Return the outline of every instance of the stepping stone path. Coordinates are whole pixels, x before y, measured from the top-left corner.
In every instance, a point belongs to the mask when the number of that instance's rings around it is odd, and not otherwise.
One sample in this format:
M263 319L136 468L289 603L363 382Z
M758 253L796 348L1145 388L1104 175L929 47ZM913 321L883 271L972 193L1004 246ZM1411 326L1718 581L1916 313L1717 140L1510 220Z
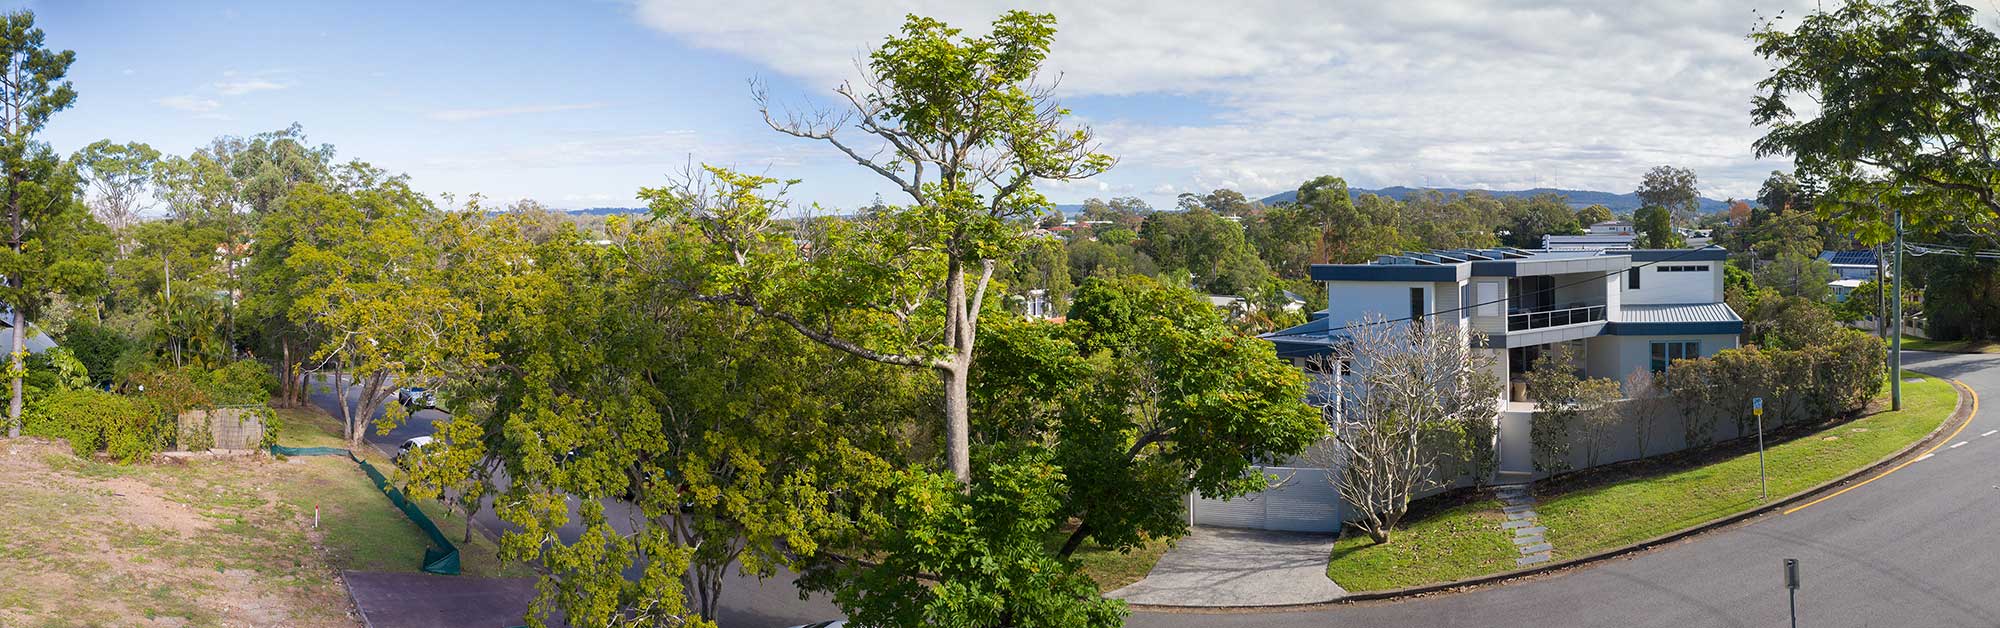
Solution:
M1516 561L1518 568L1539 564L1551 560L1552 545L1545 538L1546 528L1539 523L1537 514L1533 509L1535 502L1526 484L1499 485L1495 490L1496 495L1503 505L1502 511L1507 518L1501 525L1502 529L1513 531L1513 542L1520 554Z

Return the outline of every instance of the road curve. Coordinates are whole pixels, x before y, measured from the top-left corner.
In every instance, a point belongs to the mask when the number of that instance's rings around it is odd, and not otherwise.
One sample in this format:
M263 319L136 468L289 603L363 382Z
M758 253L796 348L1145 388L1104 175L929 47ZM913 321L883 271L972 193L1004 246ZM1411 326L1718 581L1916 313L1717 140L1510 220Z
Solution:
M1789 618L1780 564L1787 557L1801 560L1804 584L1798 592L1799 626L2000 626L2000 502L2000 417L1989 407L2000 402L2000 356L1906 352L1905 367L1963 381L1987 403L1968 426L1933 456L1833 498L1790 514L1770 514L1742 526L1704 535L1646 553L1535 580L1413 600L1330 607L1311 611L1223 615L1135 613L1127 625L1139 628L1209 627L1452 626L1594 627L1785 626Z

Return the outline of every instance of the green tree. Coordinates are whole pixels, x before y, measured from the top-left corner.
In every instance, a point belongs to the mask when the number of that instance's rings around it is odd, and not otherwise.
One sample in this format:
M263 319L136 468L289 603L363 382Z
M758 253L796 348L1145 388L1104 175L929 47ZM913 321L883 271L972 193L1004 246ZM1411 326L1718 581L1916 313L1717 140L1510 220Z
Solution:
M121 238L126 228L136 221L139 213L146 205L145 195L150 184L153 169L162 154L143 143L114 144L107 140L100 140L83 148L73 159L82 171L93 193L88 203L93 215Z
M8 415L10 437L19 436L23 397L22 380L28 322L57 294L84 294L101 286L104 274L103 259L110 243L77 198L79 183L74 167L60 159L40 136L52 116L74 104L76 93L65 76L76 55L71 51L52 51L45 46L43 31L35 27L33 12L17 11L0 18L0 75L6 76L8 88L0 91L0 188L0 218L6 222L8 248L0 259L0 272L6 279L0 298L11 310L12 353L10 364L12 392Z
M1794 175L1780 171L1773 171L1762 184L1756 198L1760 209L1752 213L1748 224L1754 227L1762 224L1772 217L1787 214L1795 210L1810 209L1811 200L1805 187Z
M1269 277L1269 272L1245 239L1243 227L1198 205L1186 211L1154 214L1148 217L1140 231L1140 249L1164 269L1179 269L1191 274L1193 284L1203 290L1217 294L1239 294L1248 288L1260 285Z
M1575 235L1583 232L1575 214L1561 197L1550 194L1542 194L1509 206L1509 232L1508 245L1524 248L1541 248L1545 235Z
M1677 225L1692 224L1700 208L1697 177L1690 169L1662 165L1649 170L1643 177L1641 183L1634 193L1643 206L1664 208L1669 211L1670 222Z
M1646 206L1637 211L1634 217L1634 229L1640 236L1635 242L1639 247L1652 249L1675 248L1684 246L1684 241L1674 229L1672 225L1672 215L1667 209L1655 206Z
M1177 539L1188 531L1182 502L1190 491L1227 499L1267 488L1267 477L1249 472L1252 464L1295 456L1325 434L1318 414L1305 404L1305 381L1298 369L1275 355L1267 343L1241 338L1212 306L1194 292L1135 276L1092 280L1079 289L1067 323L1060 326L1014 323L994 328L999 341L979 362L982 375L975 396L987 410L980 423L1029 442L1053 441L1054 460L1068 479L1061 519L1078 521L1060 551L1067 558L1088 538L1115 552L1138 548L1148 539Z
M1989 243L2000 241L2000 198L1994 182L2000 179L1994 123L2000 119L2000 102L1990 96L2000 92L2000 37L1983 24L1976 8L1951 0L1851 0L1834 9L1804 14L1791 29L1781 29L1775 19L1766 21L1752 36L1758 53L1774 66L1760 83L1751 110L1754 121L1768 130L1754 145L1759 156L1789 156L1799 176L1824 184L1817 204L1867 243L1885 242L1892 232L1885 206L1902 206L1908 227L1918 230L1934 227L1973 233ZM1919 191L1912 197L1878 195L1908 185Z
M287 193L285 202L320 220L315 226L323 240L295 242L285 263L307 289L295 295L289 313L295 323L323 329L311 360L335 365L333 385L349 443L360 447L367 428L401 382L427 382L485 364L474 307L447 289L446 279L469 272L438 253L439 216L430 201L409 188L405 179L358 164L346 169L353 188L335 191L309 183ZM400 407L390 406L383 428L403 418Z
M1775 290L1783 296L1800 298L1811 301L1826 301L1830 288L1828 284L1838 277L1829 264L1814 257L1788 253L1780 256L1776 259L1759 267L1755 274L1758 284Z
M1608 207L1600 204L1594 204L1577 211L1577 221L1583 226L1587 227L1594 224L1616 220L1615 216Z
M1020 247L1018 223L1050 205L1033 187L1036 181L1066 181L1094 176L1112 165L1087 128L1070 127L1068 111L1053 100L1050 88L1034 83L1054 38L1054 16L1015 11L996 19L988 36L970 37L938 20L911 15L902 29L868 56L866 89L845 85L835 91L851 106L844 114L775 117L761 91L755 95L772 129L829 144L896 186L912 204L884 211L856 224L859 240L839 235L822 243L833 247L812 262L843 265L845 277L768 275L760 282L739 281L745 268L772 260L774 272L804 269L781 259L797 254L789 239L775 240L769 211L783 204L751 197L777 181L743 177L711 169L707 178L692 174L682 184L643 192L656 212L701 226L713 249L696 257L709 267L683 286L702 300L733 303L781 320L809 338L864 359L937 372L944 388L943 418L948 467L961 484L971 483L967 392L981 306L996 263ZM858 278L876 281L875 294L809 288L814 281L849 282ZM839 132L849 126L882 145L883 152L858 147ZM855 298L840 300L779 293L800 290ZM841 249L864 244L897 242L900 248ZM898 319L889 333L879 333L881 317Z
M1394 205L1371 195L1363 198L1373 203L1358 207L1343 178L1323 175L1305 182L1297 189L1295 202L1301 219L1315 228L1318 235L1313 244L1312 263L1358 263L1401 249L1401 238L1393 221Z

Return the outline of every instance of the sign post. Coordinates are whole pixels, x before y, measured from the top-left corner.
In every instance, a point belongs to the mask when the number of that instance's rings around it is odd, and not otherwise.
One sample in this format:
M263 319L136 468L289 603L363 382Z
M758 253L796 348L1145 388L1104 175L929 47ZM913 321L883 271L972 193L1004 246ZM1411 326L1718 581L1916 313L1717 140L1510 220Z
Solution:
M1797 628L1796 603L1796 591L1800 585L1800 571L1798 559L1784 559L1784 573L1785 583L1788 590L1788 600L1790 611L1792 628Z
M1764 428L1762 421L1763 405L1761 396L1752 399L1752 409L1757 421L1760 474L1760 501L1768 500L1768 486L1765 463Z

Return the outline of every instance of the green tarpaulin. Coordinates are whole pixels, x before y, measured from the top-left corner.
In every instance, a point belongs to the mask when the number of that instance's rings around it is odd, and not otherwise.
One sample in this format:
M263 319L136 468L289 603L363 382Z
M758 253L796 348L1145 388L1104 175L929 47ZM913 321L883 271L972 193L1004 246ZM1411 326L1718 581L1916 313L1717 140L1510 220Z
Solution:
M402 492L391 485L383 474L371 464L360 459L347 449L327 447L288 447L273 444L269 449L274 455L299 456L341 455L352 459L387 497L393 505L401 511L429 537L433 547L426 548L421 571L444 575L458 575L461 569L459 549L445 536L431 519L412 501L406 498Z

